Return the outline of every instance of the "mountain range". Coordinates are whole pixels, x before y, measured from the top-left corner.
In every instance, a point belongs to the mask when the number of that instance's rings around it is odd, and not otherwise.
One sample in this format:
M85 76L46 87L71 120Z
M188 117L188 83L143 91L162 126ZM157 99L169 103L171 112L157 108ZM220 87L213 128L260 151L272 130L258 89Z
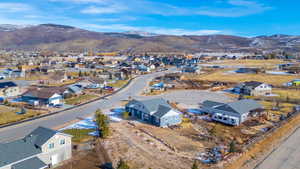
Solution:
M250 37L246 37L227 35L184 36L164 35L160 35L144 32L135 32L135 31L120 33L107 33L90 31L70 26L52 24L30 25L7 25L0 25L0 48L7 49L18 49L33 50L40 49L60 51L70 51L68 50L78 51L86 49L96 49L100 51L118 51L138 53L143 52L196 52L211 51L242 52L254 52L276 50L280 49L289 52L300 52L300 36L280 35Z

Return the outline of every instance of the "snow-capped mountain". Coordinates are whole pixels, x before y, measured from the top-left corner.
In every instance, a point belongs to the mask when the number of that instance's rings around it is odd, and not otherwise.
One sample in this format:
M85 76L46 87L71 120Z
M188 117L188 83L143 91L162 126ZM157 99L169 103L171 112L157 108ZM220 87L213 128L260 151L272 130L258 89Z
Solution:
M10 31L14 31L19 29L28 28L26 27L30 27L33 25L19 25L5 24L0 24L0 31L5 31L9 32Z

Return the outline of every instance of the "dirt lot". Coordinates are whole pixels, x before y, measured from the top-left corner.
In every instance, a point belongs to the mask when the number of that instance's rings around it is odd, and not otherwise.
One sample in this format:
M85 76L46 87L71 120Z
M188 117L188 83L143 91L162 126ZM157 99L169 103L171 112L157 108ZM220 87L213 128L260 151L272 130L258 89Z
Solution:
M118 160L122 157L129 162L130 166L135 169L148 169L149 167L157 169L184 169L189 168L192 163L192 160L187 158L176 155L176 153L167 146L158 141L152 137L140 131L138 127L136 128L124 122L125 123L117 123L112 125L115 130L112 140L108 142L107 148L112 159Z

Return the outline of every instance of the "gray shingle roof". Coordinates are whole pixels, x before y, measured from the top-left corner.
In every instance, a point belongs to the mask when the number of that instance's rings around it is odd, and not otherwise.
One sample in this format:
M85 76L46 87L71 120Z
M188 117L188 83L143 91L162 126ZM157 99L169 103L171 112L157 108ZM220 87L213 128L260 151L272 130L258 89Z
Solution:
M158 110L159 105L164 105L162 106L170 107L170 106L167 102L167 101L161 98L156 98L158 99L153 99L141 101L150 112Z
M41 146L57 133L57 131L47 128L43 127L39 127L33 131L24 138L25 139L32 142L34 144L40 147Z
M156 118L161 118L162 117L169 112L172 108L168 106L160 105L159 106L157 110L158 111L154 113L153 116L158 117Z
M130 101L127 105L133 105L132 109L133 108L136 108L133 106L136 106L136 103L139 103L143 105L144 106L143 108L145 111L150 113L151 112L157 111L159 107L159 105L164 105L162 106L170 107L170 106L167 102L167 101L161 98L154 98L156 99L142 100L134 100ZM140 107L139 109L141 109Z
M35 145L31 142L24 139L22 139L20 140L14 141L9 143L1 144L0 145L0 167L4 166L9 164L23 159L32 156L39 154L41 151L40 149L34 146Z
M261 85L262 84L264 84L262 82L252 81L247 81L249 82L245 82L242 84L246 87L252 88L253 89Z
M13 169L39 169L47 167L47 165L42 161L40 159L36 157L29 159L18 163L13 165L12 166Z
M236 101L238 102L233 102L221 105L215 108L217 109L225 111L237 113L242 114L249 112L249 111L262 108L262 105L261 105L257 102L253 100L249 99L243 99L245 100Z
M224 104L225 103L223 103L212 101L207 100L203 102L202 105L204 107L208 108L212 108L216 106Z

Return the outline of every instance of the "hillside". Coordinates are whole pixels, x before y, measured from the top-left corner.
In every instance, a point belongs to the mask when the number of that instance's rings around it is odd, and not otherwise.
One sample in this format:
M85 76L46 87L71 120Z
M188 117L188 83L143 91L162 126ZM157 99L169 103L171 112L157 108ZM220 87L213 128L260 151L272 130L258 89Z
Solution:
M85 30L69 26L50 24L41 24L43 25L31 26L26 26L0 25L0 44L1 48L23 49L31 50L34 49L67 50L97 49L107 51L113 51L117 50L121 51L140 52L151 52L180 51L195 52L212 50L210 51L256 51L260 49L283 49L290 52L296 52L300 51L300 36L277 35L271 36L262 36L251 38L235 36L225 35L190 36L181 36L159 35L142 32L109 33L102 33Z

